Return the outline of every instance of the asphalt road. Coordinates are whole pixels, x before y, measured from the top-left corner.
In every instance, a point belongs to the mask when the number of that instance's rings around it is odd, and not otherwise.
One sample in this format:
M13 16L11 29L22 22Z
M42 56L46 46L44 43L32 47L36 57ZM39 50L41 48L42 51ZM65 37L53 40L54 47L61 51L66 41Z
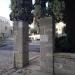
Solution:
M0 50L10 50L10 51L14 50L14 44L13 40L9 40L8 38L8 40L4 42L4 46L0 47ZM33 44L29 43L29 51L39 52L40 50L40 45L35 44L31 43Z

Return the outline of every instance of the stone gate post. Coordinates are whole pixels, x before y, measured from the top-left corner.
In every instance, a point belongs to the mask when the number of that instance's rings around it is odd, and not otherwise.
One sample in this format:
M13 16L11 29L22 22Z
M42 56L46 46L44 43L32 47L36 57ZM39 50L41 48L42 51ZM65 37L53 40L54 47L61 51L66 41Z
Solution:
M14 24L14 67L20 68L26 66L28 63L29 65L29 56L28 52L29 54L28 43L28 23L24 21L15 21Z
M41 55L40 53L41 58L40 67L41 65L41 70L45 72L50 72L50 75L53 75L53 39L52 36L53 36L52 32L53 34L52 30L53 32L52 25L52 18L50 17L43 17L45 18L41 18L39 21L40 25L40 37L41 35L40 44L40 49Z

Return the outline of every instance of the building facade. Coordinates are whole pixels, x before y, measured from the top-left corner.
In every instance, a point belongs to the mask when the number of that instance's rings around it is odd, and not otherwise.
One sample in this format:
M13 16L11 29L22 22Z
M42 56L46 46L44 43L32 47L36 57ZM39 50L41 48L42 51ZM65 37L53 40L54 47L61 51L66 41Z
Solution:
M0 17L0 37L4 36L7 35L5 36L10 36L11 32L11 28L9 20L8 20L5 18L4 17Z

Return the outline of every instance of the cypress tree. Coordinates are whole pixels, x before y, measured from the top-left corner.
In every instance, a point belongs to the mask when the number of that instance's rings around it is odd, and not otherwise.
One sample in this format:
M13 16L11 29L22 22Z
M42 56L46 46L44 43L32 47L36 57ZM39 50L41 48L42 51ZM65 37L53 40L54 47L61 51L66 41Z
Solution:
M10 20L18 20L16 21L20 20L24 20L30 22L28 23L32 23L33 19L33 14L31 14L32 6L32 0L11 0L11 9L12 11L10 15Z

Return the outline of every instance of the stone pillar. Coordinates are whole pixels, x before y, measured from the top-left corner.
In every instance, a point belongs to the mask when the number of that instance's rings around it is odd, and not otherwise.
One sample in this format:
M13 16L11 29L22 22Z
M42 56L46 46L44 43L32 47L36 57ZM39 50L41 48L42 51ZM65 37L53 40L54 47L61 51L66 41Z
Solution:
M42 18L39 20L40 26L40 38L41 36L40 42L40 46L41 58L40 67L41 65L41 70L45 72L50 72L50 75L53 75L53 43L52 34L53 36L52 32L53 34L52 29L52 18L50 17L44 17L46 18Z
M15 49L14 54L14 67L19 68L26 66L28 63L29 65L29 58L28 51L29 53L28 44L28 23L24 21L15 21L14 24L14 51Z

